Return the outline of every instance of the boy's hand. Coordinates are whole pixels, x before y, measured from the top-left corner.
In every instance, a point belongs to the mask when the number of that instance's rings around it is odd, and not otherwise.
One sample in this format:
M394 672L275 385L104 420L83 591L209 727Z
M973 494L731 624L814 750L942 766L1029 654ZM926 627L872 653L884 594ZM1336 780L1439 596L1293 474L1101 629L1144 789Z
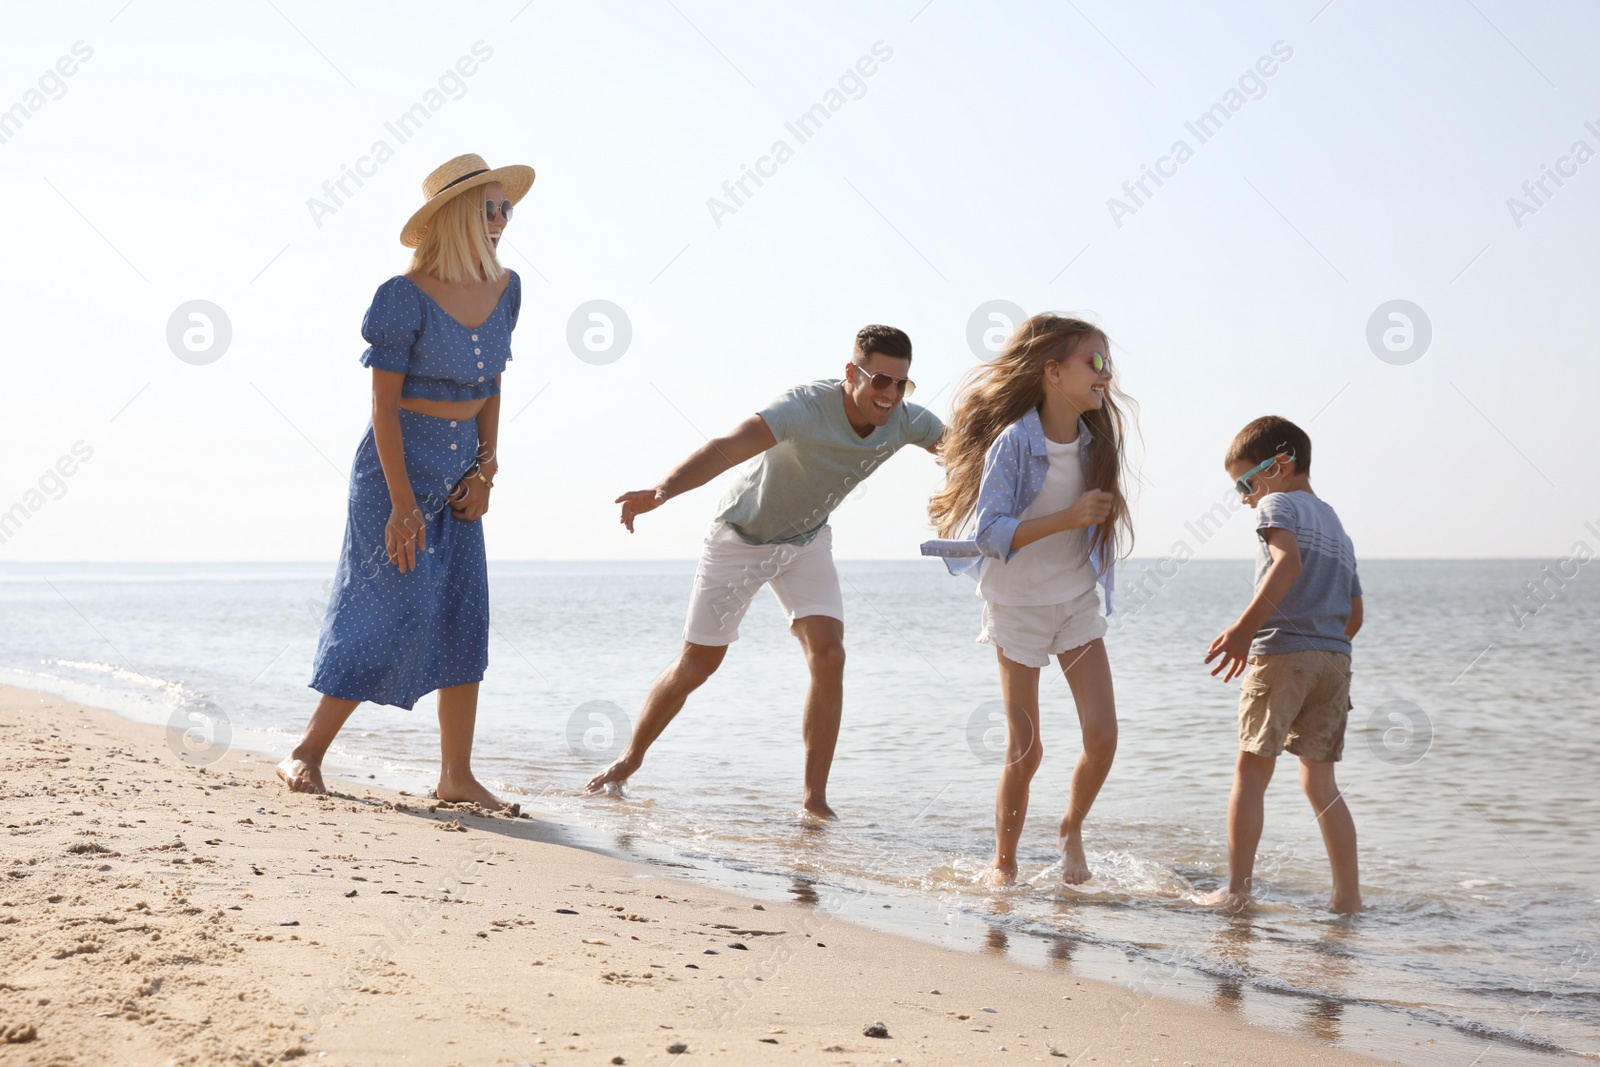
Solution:
M1110 512L1113 500L1112 493L1103 490L1091 489L1082 493L1076 502L1065 511L1067 529L1085 528L1097 525L1105 520Z
M1211 672L1214 677L1226 670L1222 680L1230 682L1245 671L1248 666L1249 648L1255 633L1234 626L1227 629L1212 642L1205 660L1208 664L1221 655L1221 660Z

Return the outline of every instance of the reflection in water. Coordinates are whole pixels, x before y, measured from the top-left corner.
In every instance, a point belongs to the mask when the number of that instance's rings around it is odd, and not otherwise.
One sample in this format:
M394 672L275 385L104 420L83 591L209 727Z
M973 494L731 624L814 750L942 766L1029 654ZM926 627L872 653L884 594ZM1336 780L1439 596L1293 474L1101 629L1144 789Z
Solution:
M1339 1024L1342 1018L1344 1007L1340 1002L1329 1000L1317 1000L1310 1003L1301 1022L1301 1029L1309 1035L1332 1043L1339 1041L1341 1034L1341 1028Z
M1005 932L994 926L989 926L986 932L983 950L986 954L1001 956L1006 955L1009 947L1009 939Z
M1072 961L1074 942L1067 937L1052 937L1047 939L1047 956L1052 965L1056 969L1064 970L1068 969Z
M820 897L816 890L816 884L814 880L808 877L798 876L792 879L789 891L795 903L809 907L816 907L820 902Z

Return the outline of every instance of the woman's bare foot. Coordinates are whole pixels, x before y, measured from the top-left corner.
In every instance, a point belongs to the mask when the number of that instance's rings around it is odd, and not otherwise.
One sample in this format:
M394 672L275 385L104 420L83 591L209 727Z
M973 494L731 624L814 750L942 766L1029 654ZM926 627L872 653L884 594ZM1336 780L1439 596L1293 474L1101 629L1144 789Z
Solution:
M1062 877L1064 884L1074 885L1086 883L1091 880L1092 876L1082 844L1081 834L1064 834L1058 838L1058 848L1063 854Z
M1008 869L992 864L983 873L979 879L980 884L989 887L999 888L1014 885L1016 878L1016 868Z
M298 792L316 794L327 794L327 789L320 773L320 761L311 761L291 755L277 765L277 774L288 786L292 792Z
M469 774L463 780L441 774L436 791L439 800L457 803L471 803L490 811L501 811L507 809L510 805L496 797L474 777Z
M616 792L638 768L640 763L623 757L615 761L603 771L591 778L582 790L582 794L591 795L606 791Z

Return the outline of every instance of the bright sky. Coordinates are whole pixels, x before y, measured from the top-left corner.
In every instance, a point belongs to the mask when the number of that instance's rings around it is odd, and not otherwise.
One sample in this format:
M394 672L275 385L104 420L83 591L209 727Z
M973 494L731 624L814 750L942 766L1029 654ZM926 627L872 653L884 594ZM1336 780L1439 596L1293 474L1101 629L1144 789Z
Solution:
M0 510L14 508L0 560L331 560L345 517L345 475L368 416L359 322L377 286L408 263L398 237L428 171L462 151L538 170L501 247L526 293L505 390L501 472L487 528L491 559L692 558L717 505L718 485L674 501L624 534L612 498L656 483L679 458L797 382L840 375L854 332L869 321L899 325L914 338L917 399L947 415L955 381L976 363L968 323L988 301L1092 315L1109 333L1123 386L1141 403L1136 553L1244 557L1253 538L1238 515L1203 542L1186 526L1227 495L1222 450L1251 417L1278 412L1310 429L1314 480L1366 557L1566 556L1578 539L1600 547L1593 433L1600 387L1593 319L1600 140L1600 10L1576 3L1311 1L1276 5L932 2L751 4L672 0L625 3L339 4L262 0L226 4L109 0L13 7L0 46L0 193L11 206L0 286L10 296L0 420ZM835 550L844 558L914 558L940 468L910 448L835 513ZM231 327L229 347L208 364L181 361L166 339L173 312L194 299L219 306ZM573 311L596 299L624 309L633 338L613 363L580 360L566 340ZM367 171L320 220L307 205L349 167ZM432 102L424 127L402 144L384 124ZM819 103L829 116L802 141L788 125ZM749 167L767 174L734 202L723 190Z

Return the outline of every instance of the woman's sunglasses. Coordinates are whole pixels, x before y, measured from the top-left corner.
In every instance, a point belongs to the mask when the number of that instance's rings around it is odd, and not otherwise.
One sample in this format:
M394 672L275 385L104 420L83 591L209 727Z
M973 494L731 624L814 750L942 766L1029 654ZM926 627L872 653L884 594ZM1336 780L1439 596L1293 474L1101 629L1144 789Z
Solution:
M508 199L497 205L494 201L486 201L484 208L486 219L491 222L495 220L498 215L502 215L507 222L511 220L514 204Z
M908 378L896 378L886 374L870 372L860 364L851 364L868 376L868 381L872 389L879 391L889 390L892 385L901 396L908 397L914 393L915 383Z

